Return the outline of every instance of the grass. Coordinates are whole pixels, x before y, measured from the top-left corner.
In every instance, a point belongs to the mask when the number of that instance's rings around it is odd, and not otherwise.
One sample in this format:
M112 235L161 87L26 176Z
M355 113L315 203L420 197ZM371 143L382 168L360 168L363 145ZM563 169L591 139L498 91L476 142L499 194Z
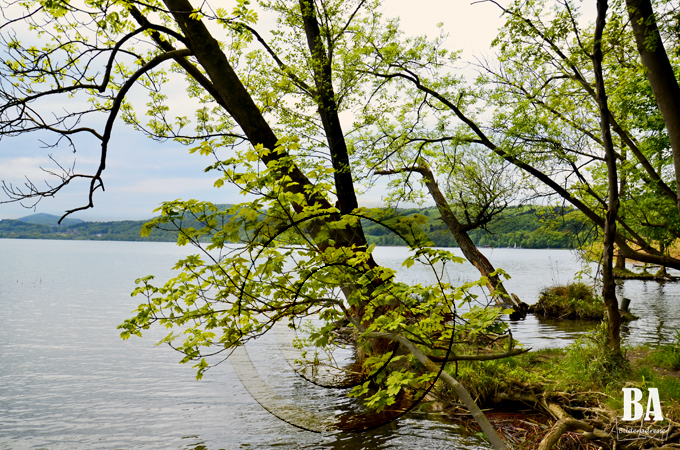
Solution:
M604 317L605 311L604 305L601 299L595 292L593 287L584 283L578 282L560 286L555 286L544 289L539 296L539 301L534 305L532 305L530 311L538 315L566 319L593 320L600 320Z
M680 421L680 333L675 343L657 348L640 347L624 349L629 358L615 359L604 349L601 329L597 332L584 336L567 348L538 350L507 359L470 363L458 363L457 379L465 386L482 407L491 407L504 398L527 398L541 394L567 397L572 405L605 407L613 410L620 416L622 412L622 387L636 387L642 389L653 387L659 388L664 415L675 421ZM446 370L455 376L455 365L449 365Z
M676 371L680 371L680 345L675 345L671 344L660 347L651 351L648 358L650 363L657 367L665 368ZM676 332L677 336L676 341L680 343L680 332Z

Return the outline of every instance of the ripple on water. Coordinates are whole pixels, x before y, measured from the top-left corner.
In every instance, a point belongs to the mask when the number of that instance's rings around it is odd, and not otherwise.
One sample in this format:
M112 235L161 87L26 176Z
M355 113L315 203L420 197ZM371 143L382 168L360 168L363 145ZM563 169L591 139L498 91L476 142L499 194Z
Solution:
M70 241L30 241L0 240L0 389L0 450L14 450L48 448L52 450L79 449L146 449L319 448L358 449L381 448L475 449L488 448L478 437L461 437L456 426L445 421L423 420L415 413L371 432L318 434L298 430L269 415L245 390L228 363L209 371L199 383L190 367L178 365L179 357L167 348L152 345L168 331L151 329L143 339L120 340L116 326L128 317L140 299L130 297L135 278L152 273L161 280L173 275L169 268L188 251L170 244ZM546 260L559 267L560 280L569 279L578 268L569 252L484 250L495 264L511 272L510 289L531 304L551 278ZM625 282L623 293L633 299L630 310L645 318L628 331L630 338L663 341L680 322L678 315L680 291L675 284L658 287L652 284ZM538 346L540 342L562 345L581 332L530 319L512 324L517 338ZM282 395L306 395L305 385L283 364L262 371ZM377 249L379 258L398 269L405 254L402 249ZM452 281L466 281L477 276L473 267L457 266L448 272ZM410 281L427 282L424 272L409 272ZM317 399L341 401L319 392ZM267 364L266 352L259 363Z

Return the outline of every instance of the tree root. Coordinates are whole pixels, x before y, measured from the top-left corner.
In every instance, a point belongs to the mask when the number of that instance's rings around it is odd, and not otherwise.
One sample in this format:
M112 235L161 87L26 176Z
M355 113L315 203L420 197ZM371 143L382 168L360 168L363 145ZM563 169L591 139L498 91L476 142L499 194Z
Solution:
M507 425L500 425L497 421L495 426L508 442L521 443L523 448L527 449L552 450L557 444L559 448L595 448L617 450L680 450L680 424L670 421L668 436L663 440L651 437L641 437L631 441L617 441L617 416L616 412L598 406L583 406L583 393L552 392L548 393L535 393L525 389L524 391L500 392L493 397L493 403L510 402L523 403L538 412L549 415L556 421L552 425L535 423L529 428L522 426L523 420L516 419L502 419ZM599 403L596 399L604 394L589 397L595 405ZM547 430L547 434L540 436L545 432L540 429ZM574 412L575 418L567 411ZM506 414L499 411L500 416ZM524 442L527 438L532 442ZM493 415L489 418L493 421ZM568 435L568 439L563 439Z
M555 424L551 430L539 444L538 450L550 450L558 441L565 432L572 430L582 430L589 431L593 430L593 427L580 420L572 419L560 419Z
M544 406L549 413L558 420L550 431L540 443L538 449L541 450L550 450L558 441L562 435L568 431L575 430L580 430L584 432L582 435L589 439L607 439L611 437L609 433L597 428L590 423L583 420L579 420L572 417L559 405L552 402L548 403L544 401Z

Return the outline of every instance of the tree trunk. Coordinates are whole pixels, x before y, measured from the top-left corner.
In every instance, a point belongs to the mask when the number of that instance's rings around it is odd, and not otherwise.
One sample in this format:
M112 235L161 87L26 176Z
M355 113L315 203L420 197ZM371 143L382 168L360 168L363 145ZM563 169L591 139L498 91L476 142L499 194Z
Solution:
M619 251L616 257L615 268L619 270L624 270L627 268L626 267L625 263L626 259L621 252L622 251Z
M163 0L167 7L172 14L188 41L188 45L201 66L205 71L213 87L211 94L216 95L215 100L227 111L243 130L252 145L262 144L267 149L275 150L278 139L252 98L238 77L218 43L207 29L201 20L190 19L190 14L196 10L188 0ZM310 204L318 203L323 207L331 207L330 203L319 195L311 198L304 188L312 184L295 165L288 174L296 184L290 183L285 189L292 192L301 193L307 197ZM268 163L272 161L286 157L288 155L272 152L262 157L263 162Z
M467 260L479 270L480 274L488 279L488 287L496 303L500 306L509 306L515 308L517 313L522 314L526 313L528 306L519 300L515 294L508 294L499 276L490 274L496 270L484 255L478 249L455 216L440 189L431 170L422 161L419 166L407 169L421 174L443 220L451 232ZM379 174L397 173L404 170L395 170L393 171L378 171Z
M661 268L657 271L656 275L659 276L668 277L669 275L666 266L662 265L661 264ZM660 250L662 253L666 253L666 246L664 242L660 242Z
M266 148L272 150L276 148L278 139L252 98L238 77L218 43L200 20L189 18L195 9L188 0L163 0L188 40L188 45L209 79L210 92L215 96L215 100L227 111L243 130L252 145L262 144ZM309 205L316 205L328 210L333 205L323 196L309 193L310 181L294 163L286 174L294 181L283 187L286 191L303 195ZM344 206L344 212L349 212L356 207L356 199L348 165L346 172L341 171L341 181L336 183L339 203ZM360 223L355 227L334 231L332 238L338 246L365 245L366 241ZM285 151L269 153L260 157L265 164L278 160L284 160L289 156ZM371 258L369 264L376 265ZM294 205L299 210L301 205Z
M334 180L337 197L337 206L342 214L349 214L358 207L358 201L354 187L349 156L344 133L341 126L333 84L332 71L332 48L325 48L320 27L316 14L315 5L312 0L299 0L305 34L310 53L316 91L314 97L325 134L329 149L334 172ZM368 244L360 222L355 225L347 227L352 239L351 243L360 248L366 248ZM386 353L392 350L388 340L370 340L372 355ZM367 325L372 318L362 317L361 311L362 307L352 309L355 319L364 320ZM356 355L357 362L361 362L366 356L360 348ZM352 287L343 287L344 294L348 298L351 293ZM371 255L369 262L370 267L378 267Z
M332 73L331 48L325 48L316 14L314 2L310 0L299 0L303 20L303 24L311 57L317 96L315 98L331 155L340 213L346 214L357 208L358 204L354 188L349 158L345 139L338 114L338 107L333 86ZM363 238L363 231L360 237Z
M460 248L467 260L477 268L482 276L487 277L489 290L497 304L502 305L507 305L512 304L512 299L503 285L500 279L497 275L490 275L496 270L488 260L477 248L467 233L462 230L462 226L451 210L445 198L440 190L432 172L428 167L421 165L422 170L420 172L424 178L427 187L440 213L443 220L453 235Z
M680 213L680 88L662 41L657 25L650 0L626 0L627 7L638 50L655 98L668 132L673 156L678 197L677 209Z
M623 146L621 150L621 158L623 162L621 165L621 174L619 186L618 198L620 203L621 198L624 198L627 188L627 175L625 167L626 167L627 155L627 147ZM626 267L626 259L620 247L619 246L616 256L615 265L615 269L625 271ZM621 219L624 213L623 211L619 210L618 214Z
M608 177L608 202L604 228L603 283L603 295L608 321L608 347L616 355L621 355L620 338L621 318L615 293L615 282L613 272L613 260L616 232L616 222L618 211L618 187L616 159L610 128L609 116L610 118L603 75L602 64L603 55L601 43L603 31L606 23L607 0L597 0L597 7L598 12L594 40L594 48L592 56L596 83L597 101L600 113L600 123L605 152Z

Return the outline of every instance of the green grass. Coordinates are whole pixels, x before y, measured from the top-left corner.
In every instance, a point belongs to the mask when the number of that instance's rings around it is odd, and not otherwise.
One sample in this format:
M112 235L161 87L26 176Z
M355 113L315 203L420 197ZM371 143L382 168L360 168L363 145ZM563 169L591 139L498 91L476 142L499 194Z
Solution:
M584 336L567 348L537 350L511 358L491 361L458 363L457 379L463 384L482 407L493 407L499 393L516 397L539 394L562 393L576 394L576 402L586 406L601 405L622 413L622 387L636 387L643 389L654 387L659 389L664 415L676 421L680 419L680 340L673 344L654 349L643 347L627 349L624 353L643 355L631 363L626 357L622 360L614 357L603 346L604 337L601 328L595 332ZM456 365L450 364L446 371L454 375Z
M676 343L662 346L652 350L648 356L649 362L656 366L672 370L676 370L680 371L680 332L676 332Z

